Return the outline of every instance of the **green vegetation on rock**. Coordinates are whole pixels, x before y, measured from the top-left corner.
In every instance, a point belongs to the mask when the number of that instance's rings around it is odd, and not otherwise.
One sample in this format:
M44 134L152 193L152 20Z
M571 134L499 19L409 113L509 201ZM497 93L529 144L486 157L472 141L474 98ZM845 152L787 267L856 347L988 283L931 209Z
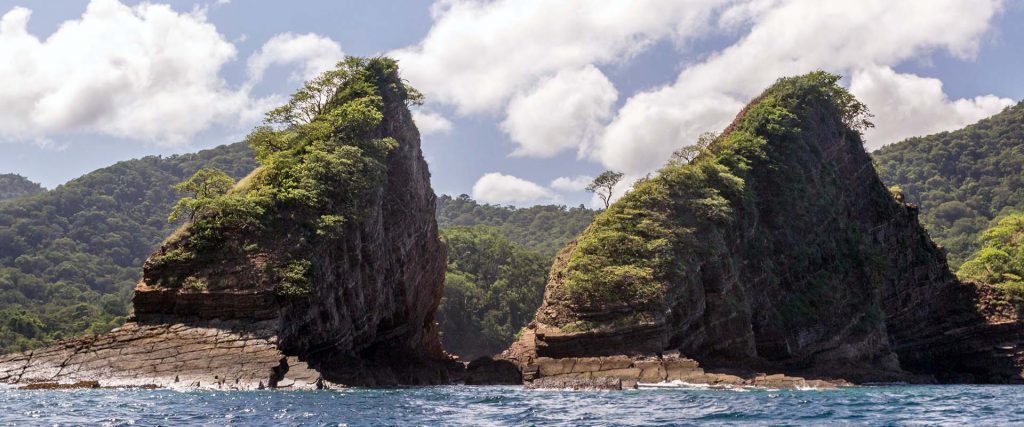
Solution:
M596 217L593 223L565 252L552 277L559 277L550 297L555 309L562 310L561 315L545 319L569 330L593 329L601 324L619 324L626 315L629 324L643 323L663 317L669 293L686 286L669 286L699 276L695 260L728 257L726 234L737 210L753 211L756 197L771 197L783 204L786 199L815 204L814 188L782 185L771 186L781 194L758 196L747 190L747 179L771 180L765 173L776 159L767 155L765 147L771 145L775 156L797 156L805 146L804 133L810 117L838 117L857 143L859 138L855 131L870 125L866 107L836 83L840 76L815 71L804 76L781 79L754 101L725 132L703 147L688 161L672 160L654 176L637 182L631 191ZM821 257L804 251L813 251L817 248L790 247L796 263L810 263ZM768 251L768 242L750 241L748 256L757 259L759 250ZM792 302L794 315L799 315L798 300ZM757 172L751 168L758 163L762 169ZM827 283L827 277L814 280ZM831 236L838 240L849 236Z
M318 244L345 238L346 226L361 223L368 207L364 206L385 179L387 155L398 145L394 139L375 137L383 120L384 96L397 96L407 103L419 102L421 96L409 86L393 87L398 71L397 62L387 58L366 59L350 57L328 71L308 82L291 97L287 104L268 113L264 125L255 129L246 139L261 166L229 191L197 192L206 183L215 182L218 189L226 184L225 176L210 171L179 186L197 195L179 202L182 209L193 212L191 221L168 240L160 252L147 262L144 279L151 285L176 288L199 278L208 290L251 288L272 289L281 296L304 297L310 293L309 278L317 267L308 261Z
M873 154L878 166L880 176L889 185L898 186L911 201L920 205L921 220L935 241L945 247L951 265L956 268L980 247L979 235L992 224L992 220L1006 214L1024 209L1024 102L960 130L921 137L917 137L884 147Z
M173 223L178 220L182 213L187 213L190 221L194 221L196 213L202 210L215 199L224 195L234 186L235 180L222 171L216 169L202 168L187 180L175 186L178 191L190 195L181 199L174 205L167 221Z
M513 243L503 236L496 227L478 226L453 226L442 233L448 249L448 263L443 297L437 315L446 351L468 358L497 354L511 344L519 330L527 324L541 303L551 259Z
M1013 214L1000 219L997 225L985 231L980 238L981 248L968 259L960 268L957 274L962 280L972 280L992 285L1005 293L1018 303L1024 302L1024 214Z

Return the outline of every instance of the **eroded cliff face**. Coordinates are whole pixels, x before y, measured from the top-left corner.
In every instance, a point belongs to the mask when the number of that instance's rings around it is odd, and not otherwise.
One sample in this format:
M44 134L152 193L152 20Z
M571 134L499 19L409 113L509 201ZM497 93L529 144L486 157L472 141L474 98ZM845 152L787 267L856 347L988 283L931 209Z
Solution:
M324 109L334 108L327 127L316 121L273 142L301 140L286 150L273 145L261 168L229 193L172 236L147 262L133 301L133 317L128 325L105 336L64 342L54 347L0 359L0 380L11 382L88 380L99 374L120 384L204 385L237 388L279 385L289 374L306 386L333 384L381 386L446 382L451 361L441 348L434 315L441 296L446 259L434 219L435 201L416 129L406 103L414 96L401 80L394 61L378 58L348 63L339 88Z
M867 381L951 379L963 381L1019 381L1012 356L998 355L997 347L1014 348L1014 335L995 329L1019 329L1017 322L1002 324L982 311L984 286L959 283L949 270L944 255L917 221L917 209L886 189L878 178L857 129L864 124L864 106L836 84L836 77L821 72L779 81L744 109L730 126L691 163L671 162L656 176L636 184L634 190L597 217L593 224L561 252L551 271L544 302L523 339L503 355L519 363L526 376L543 376L540 367L551 359L622 355L654 355L677 350L705 366ZM992 332L971 344L963 340L970 330ZM999 374L978 367L1001 357Z

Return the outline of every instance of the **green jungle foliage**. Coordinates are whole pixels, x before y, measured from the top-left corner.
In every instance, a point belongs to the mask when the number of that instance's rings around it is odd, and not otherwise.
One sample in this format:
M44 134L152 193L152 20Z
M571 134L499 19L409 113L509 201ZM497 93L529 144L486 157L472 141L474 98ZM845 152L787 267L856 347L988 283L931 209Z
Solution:
M455 198L445 195L437 198L437 219L439 227L443 229L455 226L485 225L497 228L504 236L514 243L552 258L569 241L575 237L591 223L596 212L581 205L573 208L555 205L541 205L524 208L480 204L464 194Z
M270 286L282 296L301 298L310 295L310 279L317 266L309 260L314 249L333 240L343 239L348 225L359 223L368 209L367 203L386 177L386 156L398 145L394 139L376 137L383 122L384 96L397 97L408 104L418 102L422 96L399 79L397 62L388 58L368 59L349 57L330 70L308 82L292 96L288 103L267 113L264 125L257 128L247 137L247 143L254 149L260 167L229 192L230 178L213 171L204 170L178 187L191 195L179 203L172 215L185 211L190 212L191 222L169 239L164 251L150 261L145 272L148 283L174 288L192 284L211 290L249 286ZM245 260L238 267L247 273L224 274L223 260ZM252 280L237 281L238 274L248 274Z
M466 359L497 354L513 342L519 330L529 322L542 301L551 258L511 242L497 228L479 225L475 226L457 226L446 229L442 233L449 255L444 292L437 316L445 349Z
M962 280L972 280L993 285L1006 294L1017 304L1024 302L1024 214L1012 214L999 220L997 225L985 231L980 238L981 248L968 259L960 268L957 274Z
M873 154L881 177L889 185L898 186L911 202L919 204L921 212L920 218L934 240L946 249L951 266L955 269L980 247L979 235L992 224L993 219L1012 212L1024 209L1024 102L961 130L914 138L884 147Z
M581 206L573 208L554 205L541 205L524 208L480 204L463 194L455 198L443 194L437 200L437 220L449 249L444 295L438 311L438 319L445 349L466 359L497 354L513 342L519 330L530 321L542 301L549 268L557 251L589 225L596 211Z
M745 180L750 176L752 164L766 160L764 148L768 142L783 147L801 137L801 117L813 117L812 110L828 109L853 131L869 125L866 107L836 83L840 76L816 71L804 76L781 79L750 105L740 119L690 162L671 161L653 177L636 182L634 189L596 217L593 224L582 233L561 271L563 282L552 290L552 298L573 307L572 313L624 312L626 317L602 322L627 321L631 324L653 320L662 313L668 284L682 280L688 264L681 261L701 256L717 256L726 252L720 237L724 226L734 221L733 213L737 207L749 205L752 195L746 191ZM601 326L569 317L553 319L567 330L586 330ZM711 236L701 240L696 236Z
M46 190L37 183L31 181L21 175L13 174L0 174L0 201L12 199L24 196L35 195L43 192Z
M178 220L182 213L188 213L190 221L194 221L196 212L212 199L225 195L235 184L235 180L219 169L202 168L187 180L176 185L175 189L190 196L181 199L174 205L167 221L173 223Z
M138 280L143 261L175 226L166 222L167 215L179 194L172 187L204 167L214 167L234 177L242 177L255 167L252 151L243 144L233 144L191 154L163 158L154 156L119 163L90 173L49 191L34 196L0 202L0 351L21 351L54 340L83 334L104 332L121 323L128 310L131 291Z

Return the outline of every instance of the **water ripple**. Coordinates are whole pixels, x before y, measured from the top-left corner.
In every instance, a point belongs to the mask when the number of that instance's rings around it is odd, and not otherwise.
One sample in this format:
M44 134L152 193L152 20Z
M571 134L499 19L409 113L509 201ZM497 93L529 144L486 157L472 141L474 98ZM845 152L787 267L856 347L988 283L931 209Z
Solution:
M755 390L748 392L700 389L667 389L620 392L581 392L525 390L519 387L452 387L390 390L352 390L305 392L231 392L142 390L20 391L0 388L0 425L93 425L116 426L143 425L240 425L249 426L296 425L364 426L393 425L457 425L470 426L525 425L547 426L750 425L895 425L918 424L1018 425L1024 423L1024 387L1006 386L891 386L822 391Z

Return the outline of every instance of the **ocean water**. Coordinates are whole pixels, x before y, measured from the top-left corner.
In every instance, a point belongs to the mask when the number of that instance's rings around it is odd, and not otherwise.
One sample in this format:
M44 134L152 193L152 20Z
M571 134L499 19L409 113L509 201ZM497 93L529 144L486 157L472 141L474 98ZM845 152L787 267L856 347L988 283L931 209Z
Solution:
M995 426L1024 425L1024 386L902 386L868 387L826 391L816 390L760 390L740 391L697 389L672 389L590 392L525 390L519 387L470 387L451 386L392 390L265 391L237 392L146 390L0 391L0 425L142 425L279 426L283 425L348 426L412 426L416 425L475 426L502 425L573 426L724 425L991 425Z

